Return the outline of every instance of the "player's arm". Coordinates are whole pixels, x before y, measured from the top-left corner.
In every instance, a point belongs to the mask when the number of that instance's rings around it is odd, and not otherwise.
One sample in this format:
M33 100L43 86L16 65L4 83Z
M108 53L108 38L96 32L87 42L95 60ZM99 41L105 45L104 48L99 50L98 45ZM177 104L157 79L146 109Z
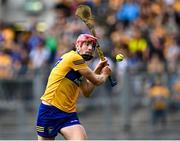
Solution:
M101 71L100 74L97 74L90 69L90 68L79 70L80 74L84 76L85 78L81 84L80 86L82 91L85 96L89 96L92 92L95 87L96 86L100 85L105 82L108 77L111 73L111 68L110 70L109 66L104 66Z
M86 69L83 69L79 70L79 73L83 76L93 84L97 86L98 86L105 82L107 78L111 73L111 70L109 66L105 66L102 70L100 74L98 74L94 73L88 66Z
M95 85L85 78L84 78L81 84L80 83L80 87L84 96L89 97L93 91L95 87Z
M105 56L105 60L102 61L101 59L100 61L96 66L94 70L94 71L96 74L100 74L100 73L103 68L104 67L108 65L107 61L108 63L108 61L106 57Z

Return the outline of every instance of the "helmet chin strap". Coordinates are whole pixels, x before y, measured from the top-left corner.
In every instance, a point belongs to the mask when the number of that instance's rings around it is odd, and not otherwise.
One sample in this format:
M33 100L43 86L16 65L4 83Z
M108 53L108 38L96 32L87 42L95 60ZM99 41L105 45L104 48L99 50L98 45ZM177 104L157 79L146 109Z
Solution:
M89 61L90 60L94 57L93 56L88 54L83 54L81 55L85 61Z
M79 53L79 49L77 49L78 54L80 54L83 58L85 61L89 61L94 57L92 55L86 54L81 54Z

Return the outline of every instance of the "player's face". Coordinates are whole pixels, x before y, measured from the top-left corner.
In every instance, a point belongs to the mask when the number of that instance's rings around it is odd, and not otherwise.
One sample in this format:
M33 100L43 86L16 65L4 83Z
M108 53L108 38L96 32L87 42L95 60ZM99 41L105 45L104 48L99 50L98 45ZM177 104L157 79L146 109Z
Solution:
M95 43L91 41L86 41L85 43L84 41L81 47L79 47L79 52L80 54L84 54L93 55L93 54L95 50Z

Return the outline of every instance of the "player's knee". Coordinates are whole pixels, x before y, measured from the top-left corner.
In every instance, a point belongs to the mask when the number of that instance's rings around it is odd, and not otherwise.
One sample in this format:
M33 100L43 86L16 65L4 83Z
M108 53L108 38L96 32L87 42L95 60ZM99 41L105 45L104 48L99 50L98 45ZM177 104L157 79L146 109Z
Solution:
M65 139L70 140L87 140L87 135L85 129L80 125L76 125L72 126L66 127L60 130L60 132L64 137Z
M88 139L87 136L86 132L83 126L80 126L79 133L82 138L82 140L87 140Z
M87 135L83 133L78 133L80 134L74 134L74 136L72 136L72 140L87 140Z

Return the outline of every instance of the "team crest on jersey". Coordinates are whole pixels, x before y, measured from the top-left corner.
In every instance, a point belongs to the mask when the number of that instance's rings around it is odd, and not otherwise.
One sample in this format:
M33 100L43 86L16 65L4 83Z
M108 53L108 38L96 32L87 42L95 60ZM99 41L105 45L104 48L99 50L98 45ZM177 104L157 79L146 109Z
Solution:
M77 65L84 64L85 62L85 60L84 59L80 59L80 60L73 61L74 64Z

